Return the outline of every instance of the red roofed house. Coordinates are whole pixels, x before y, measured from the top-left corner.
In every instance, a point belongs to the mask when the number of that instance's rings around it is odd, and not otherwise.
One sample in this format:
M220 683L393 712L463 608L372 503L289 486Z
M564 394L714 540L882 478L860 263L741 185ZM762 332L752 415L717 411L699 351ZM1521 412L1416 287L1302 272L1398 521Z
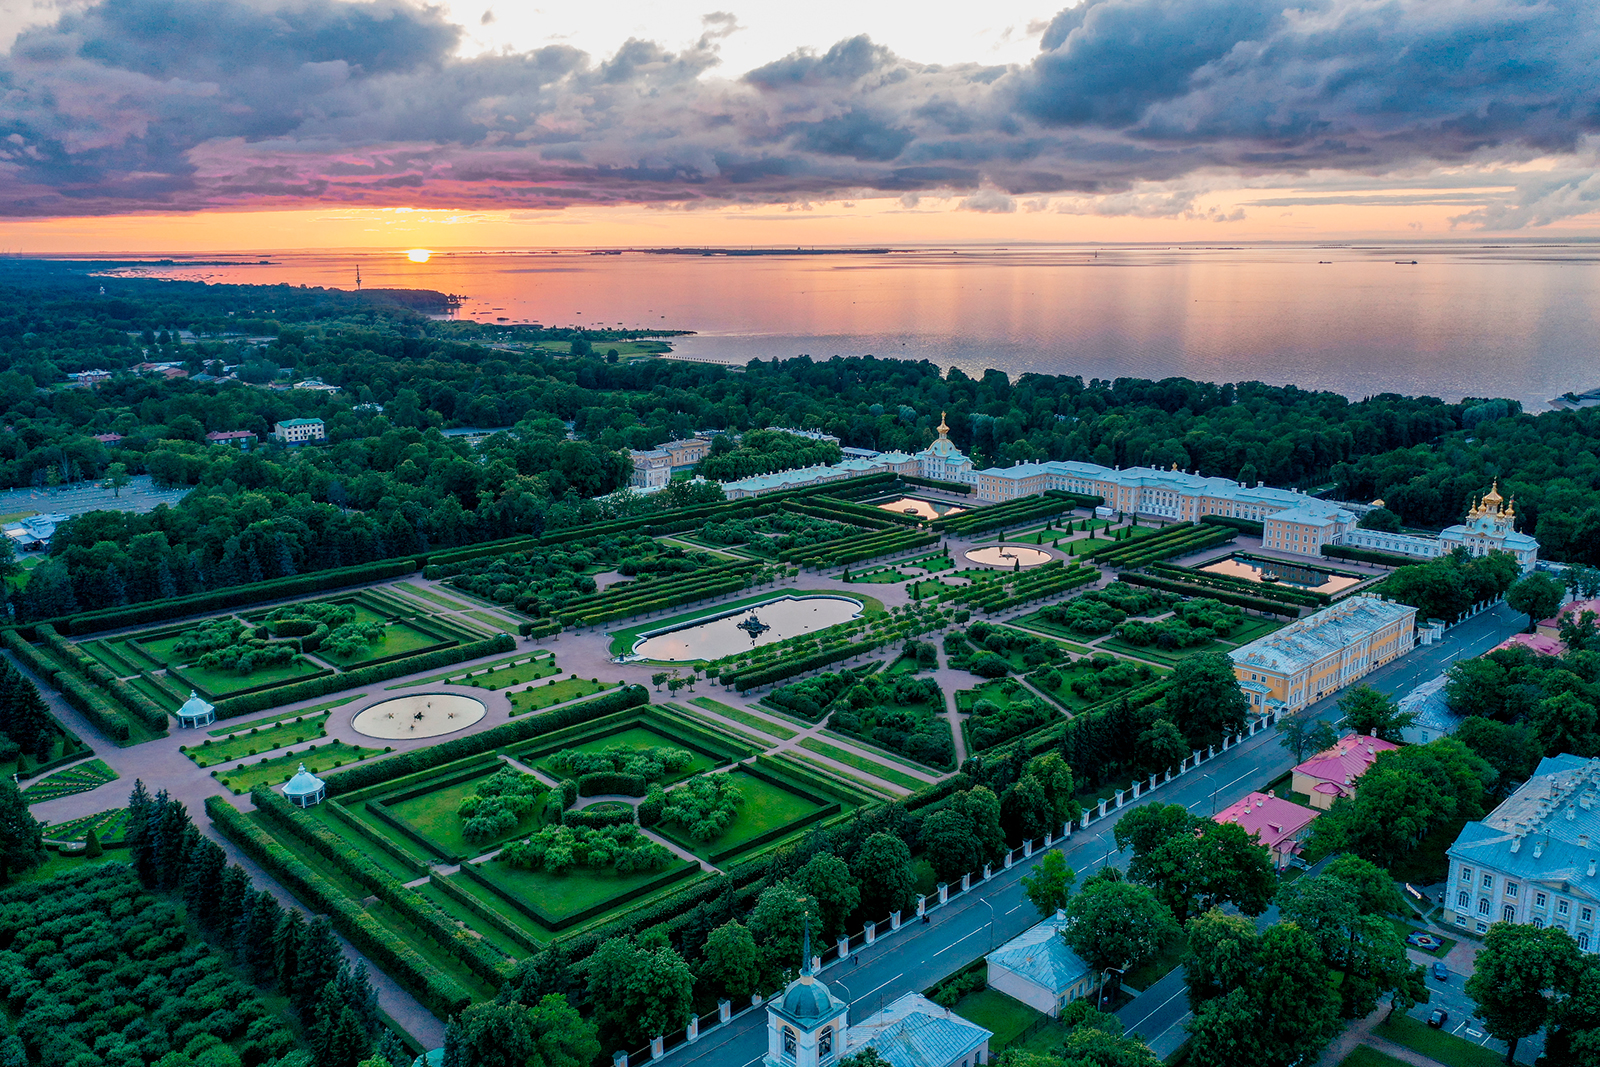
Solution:
M1354 796L1354 783L1371 765L1379 753L1396 749L1398 745L1378 738L1352 733L1342 737L1333 747L1292 768L1292 788L1297 792L1307 795L1313 807L1327 811L1337 798Z
M1561 656L1566 650L1565 646L1559 639L1542 632L1537 632L1532 634L1522 633L1515 634L1498 644L1492 652L1517 646L1527 647L1538 655L1551 656Z
M1305 827L1318 816L1319 812L1268 793L1253 792L1213 817L1216 823L1236 823L1255 836L1271 852L1275 867L1282 870L1299 850Z
M257 441L257 436L253 431L213 431L206 434L206 441L211 444L224 444L244 450L252 449Z
M108 447L117 447L124 439L123 435L112 432L103 434L94 435L93 439Z
M1600 600L1576 600L1562 607L1553 618L1542 620L1537 624L1536 633L1548 636L1553 639L1559 639L1560 624L1569 617L1575 622L1586 612L1591 612L1600 620Z

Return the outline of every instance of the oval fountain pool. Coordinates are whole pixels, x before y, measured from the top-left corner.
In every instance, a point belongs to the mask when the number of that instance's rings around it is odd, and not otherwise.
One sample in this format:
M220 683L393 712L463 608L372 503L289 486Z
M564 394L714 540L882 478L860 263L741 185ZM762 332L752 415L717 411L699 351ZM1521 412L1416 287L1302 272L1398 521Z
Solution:
M633 649L634 655L650 660L675 661L710 659L818 630L859 616L862 610L861 602L843 597L819 596L788 596L712 618L642 636Z
M475 699L461 695L433 693L411 695L386 700L364 709L353 718L352 725L356 731L366 736L385 739L426 738L462 730L480 721L486 714L486 705Z
M972 549L963 554L968 561L986 566L1012 568L1020 562L1020 567L1027 568L1048 562L1052 557L1049 553L1036 548L1010 545L999 545Z

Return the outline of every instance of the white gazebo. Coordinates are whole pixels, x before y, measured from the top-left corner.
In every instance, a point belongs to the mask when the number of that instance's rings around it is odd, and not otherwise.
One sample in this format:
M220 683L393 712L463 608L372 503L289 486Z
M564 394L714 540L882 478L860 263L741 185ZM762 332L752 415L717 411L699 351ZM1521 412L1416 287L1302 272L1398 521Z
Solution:
M325 799L325 785L323 780L308 772L302 762L297 772L284 787L284 795L291 804L304 808L313 806Z
M178 710L177 714L181 728L191 727L196 728L210 725L215 722L214 706L198 696L192 689L188 698Z

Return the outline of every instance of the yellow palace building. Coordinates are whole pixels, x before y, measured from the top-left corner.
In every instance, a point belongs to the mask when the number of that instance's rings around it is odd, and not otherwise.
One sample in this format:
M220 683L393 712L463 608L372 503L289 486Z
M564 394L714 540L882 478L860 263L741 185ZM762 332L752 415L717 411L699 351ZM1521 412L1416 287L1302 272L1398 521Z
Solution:
M1352 683L1383 664L1410 651L1414 645L1416 608L1370 596L1353 596L1231 652L1236 680L1250 701L1252 713L1295 713L1309 704Z

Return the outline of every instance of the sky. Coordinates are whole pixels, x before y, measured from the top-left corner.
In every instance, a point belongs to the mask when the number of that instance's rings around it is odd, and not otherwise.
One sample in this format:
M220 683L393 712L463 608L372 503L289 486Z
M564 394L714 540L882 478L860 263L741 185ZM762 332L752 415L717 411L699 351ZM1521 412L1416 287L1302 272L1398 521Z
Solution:
M588 2L344 0L5 0L0 18L0 253L177 252L333 247L450 248L666 245L897 245L1042 241L1228 241L1501 236L1550 240L1600 236L1600 9L1590 0L1246 0L994 0L971 6L861 0Z

